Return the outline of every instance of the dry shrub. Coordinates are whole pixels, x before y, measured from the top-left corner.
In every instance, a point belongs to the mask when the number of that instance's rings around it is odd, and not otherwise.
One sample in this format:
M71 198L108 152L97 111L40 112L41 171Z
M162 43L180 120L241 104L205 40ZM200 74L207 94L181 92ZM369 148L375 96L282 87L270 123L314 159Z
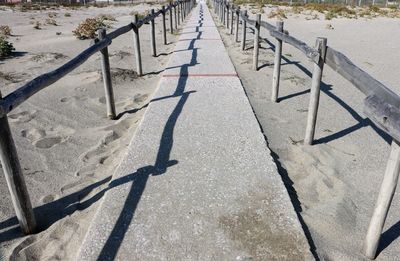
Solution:
M11 28L7 25L0 25L0 36L4 36L5 37L10 36L12 32Z
M138 15L138 19L141 20L145 18L149 13L147 12L141 12L133 11L129 14L132 16Z
M98 16L98 20L99 19L103 21L109 21L113 22L117 20L116 19L114 16L107 14L101 14Z
M270 12L270 15L269 13L268 18L273 18L275 17L281 19L285 19L287 18L285 10L281 9L277 9L275 10Z
M57 17L57 13L55 12L49 12L48 15L49 18L56 18Z
M39 30L41 29L41 23L38 21L37 20L34 24L33 28Z
M79 24L77 28L73 31L72 32L77 38L81 40L88 39L92 39L96 38L97 34L97 30L101 28L106 26L103 20L98 18L88 18Z
M45 20L46 24L48 25L52 25L57 26L58 25L56 20L54 19L49 18Z

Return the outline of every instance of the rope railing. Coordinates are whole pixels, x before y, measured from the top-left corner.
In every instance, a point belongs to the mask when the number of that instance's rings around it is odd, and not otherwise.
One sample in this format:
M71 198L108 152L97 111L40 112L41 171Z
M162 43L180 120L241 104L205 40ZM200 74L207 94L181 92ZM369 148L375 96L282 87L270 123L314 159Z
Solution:
M140 20L136 14L133 22L119 28L107 34L106 29L102 28L98 30L98 38L93 41L89 47L61 66L54 70L41 75L26 83L3 98L0 92L0 158L3 170L11 196L16 215L23 233L30 234L36 232L36 222L28 192L24 179L9 124L7 114L16 108L35 94L56 82L80 66L96 53L101 52L101 63L107 110L107 114L110 119L116 119L116 114L112 84L108 48L112 44L112 40L132 30L134 37L134 47L137 71L139 76L143 76L140 46L139 33L139 28L147 23L151 22L151 33L152 55L156 57L155 24L154 20L162 14L163 36L164 44L167 44L166 33L166 14L169 13L170 25L170 31L171 35L173 32L189 13L195 4L195 0L180 0L169 3L168 7L162 6L162 8L156 12L152 9L150 14ZM175 27L174 29L173 20L175 21Z
M248 19L247 11L224 0L209 0L213 7L215 13L221 21L235 37L235 42L238 42L240 23L242 28L241 35L241 49L245 51L246 41L246 30L248 26L254 27L253 69L258 71L258 47L261 27L265 28L276 41L275 49L274 70L272 80L272 91L271 100L276 103L278 99L283 42L289 44L302 52L312 62L314 67L312 77L310 97L304 143L309 145L313 145L320 93L320 88L324 64L327 65L351 83L359 90L367 96L364 100L364 112L371 121L393 138L391 146L391 153L375 207L363 246L363 253L370 259L374 260L385 221L396 187L400 171L400 96L357 66L348 58L340 52L327 45L327 38L317 38L315 47L310 47L304 42L292 36L283 30L284 23L280 21L274 26L265 21L260 20L261 14L257 14L257 20ZM235 30L231 27L235 24Z

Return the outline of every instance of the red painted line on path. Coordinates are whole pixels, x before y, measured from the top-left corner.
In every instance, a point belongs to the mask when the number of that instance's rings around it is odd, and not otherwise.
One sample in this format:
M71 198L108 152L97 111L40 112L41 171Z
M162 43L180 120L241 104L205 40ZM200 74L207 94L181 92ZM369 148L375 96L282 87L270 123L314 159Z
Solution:
M232 73L234 74L163 74L162 78L163 77L172 77L170 78L177 77L236 77L238 76L237 73Z
M209 40L213 41L222 40L219 38L220 39L214 38L199 38L201 39L193 38L186 38L188 39L184 38L186 39L179 39L179 41L184 41L199 40Z

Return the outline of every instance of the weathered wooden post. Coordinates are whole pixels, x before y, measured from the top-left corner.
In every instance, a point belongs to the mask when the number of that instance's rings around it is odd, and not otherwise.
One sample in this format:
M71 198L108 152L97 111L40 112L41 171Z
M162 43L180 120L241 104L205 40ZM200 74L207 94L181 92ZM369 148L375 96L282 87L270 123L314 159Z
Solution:
M151 23L150 29L151 31L151 44L152 56L155 57L156 57L157 53L156 52L156 47L155 30L155 19L154 15L155 13L154 9L151 9L151 16L153 16L150 23Z
M174 15L175 25L175 29L178 30L178 22L176 16L176 8L175 4L173 5L174 11Z
M180 4L178 1L176 8L177 13L178 23L176 24L180 25L180 19L181 21L180 14Z
M238 42L239 28L240 12L240 8L239 6L235 12L236 12L236 19L235 23L236 21L235 30L235 42Z
M11 199L14 207L15 213L19 222L21 229L24 234L31 234L35 232L36 228L36 223L29 195L20 165L17 152L11 132L7 116L5 115L0 118L0 158L7 185L11 195ZM0 94L0 100L2 99L1 92Z
M181 1L179 5L180 10L180 14L181 22L185 21L184 20L183 5L183 4Z
M231 9L231 13L230 28L230 34L233 35L233 31L234 17L235 8L233 4L232 3Z
M184 19L186 19L187 12L186 7L186 3L188 2L184 1L183 0L182 7L182 11Z
M167 37L166 30L167 32L166 25L166 15L165 6L162 6L162 25L163 35L163 39L164 45L167 45Z
M368 231L364 242L363 249L365 256L371 259L375 259L377 250L382 232L385 222L396 188L398 181L400 170L400 144L397 140L393 140L391 146L391 151L386 168L385 175L384 175L380 190L375 207L368 229Z
M260 30L261 14L257 14L256 17L255 25L254 40L253 59L253 70L258 70L258 66L259 48L259 42Z
M180 25L180 16L179 5L179 1L177 5L175 8L175 14L177 17L176 29L178 28L177 26Z
M228 3L226 7L226 26L228 30L229 28L229 18L230 14L229 10L230 8L230 4Z
M183 17L182 23L186 17L185 6L185 2L182 2L181 8L182 8L181 12L182 10L182 19Z
M108 47L105 47L105 48L101 50L102 58L102 73L104 85L105 92L105 96L107 108L107 116L111 119L115 119L116 115L114 97L112 86L112 83L110 67L108 51ZM106 38L106 28L102 28L98 30L99 39L102 40Z
M170 22L169 20L170 24L170 33L173 34L173 14L172 5L170 2L169 7L169 18Z
M226 23L225 17L226 11L226 4L225 0L223 0L222 3L222 15L221 20L222 18L222 24L225 25Z
M276 40L275 51L274 68L272 82L272 92L271 101L276 102L277 102L278 98L280 81L281 60L282 52L282 40L281 40L277 38ZM276 24L276 30L279 32L283 32L283 28L284 24L283 21L277 21Z
M304 143L310 145L312 145L314 138L316 122L318 110L319 101L320 93L320 87L326 51L327 39L319 37L316 41L316 49L319 51L320 57L318 64L314 63L314 68L312 78L312 83L310 97L310 101L309 105L307 122L305 138Z
M221 0L219 4L219 13L220 23L222 23L223 9L223 1Z
M247 24L246 20L247 16L247 11L246 9L243 13L242 24L242 35L241 50L245 50L246 42L246 30Z
M134 49L135 53L136 61L137 72L139 76L142 76L143 74L142 65L141 54L140 45L139 28L138 28L135 26L133 28L134 35L133 33L134 41ZM138 22L139 21L138 14L135 14L134 19L134 25L136 25Z

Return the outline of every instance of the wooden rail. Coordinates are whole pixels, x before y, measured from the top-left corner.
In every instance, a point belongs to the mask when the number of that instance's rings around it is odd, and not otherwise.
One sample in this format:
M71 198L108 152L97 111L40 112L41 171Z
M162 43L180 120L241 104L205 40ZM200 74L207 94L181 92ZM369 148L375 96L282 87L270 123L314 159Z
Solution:
M319 103L320 87L324 63L350 82L358 89L367 96L364 102L364 112L371 121L393 138L391 149L391 153L375 207L364 243L363 250L364 255L371 259L375 258L379 241L385 221L397 183L400 171L400 97L390 89L357 66L343 54L327 45L327 38L317 38L315 47L311 47L283 30L283 22L279 22L274 26L265 21L259 21L259 13L256 20L249 19L246 10L240 10L240 6L235 6L225 0L209 0L222 24L226 24L222 15L227 10L232 10L231 23L230 34L234 34L235 42L238 41L240 24L242 24L242 36L241 49L245 51L246 37L246 27L250 26L254 27L255 38L259 38L259 27L265 28L276 41L274 68L272 80L272 95L271 99L274 103L278 101L282 47L283 42L295 47L305 55L314 64L305 138L304 142L309 145L313 143ZM258 39L254 39L253 69L258 70ZM234 23L236 30L232 29Z
M152 9L150 14L140 20L136 14L133 23L120 27L108 34L104 28L98 30L98 38L90 46L68 62L53 71L43 74L35 78L3 98L0 93L0 158L3 170L11 196L15 212L22 231L26 234L34 233L36 230L36 221L32 209L31 203L20 165L17 153L8 122L7 114L38 92L58 81L73 70L81 65L97 52L101 52L101 65L106 98L107 114L109 118L115 119L116 115L110 68L109 56L107 47L112 43L112 40L132 30L134 37L134 47L136 59L136 65L139 76L143 74L142 69L139 32L139 28L144 24L151 22L151 34L152 54L156 57L155 24L154 20L161 15L162 17L163 34L164 44L167 44L166 33L166 26L165 22L167 11L170 15L170 32L173 33L172 10L177 15L177 10L181 9L181 18L186 17L195 4L195 0L178 0L169 4L168 7L162 6L162 8L156 12ZM175 25L177 29L177 21L175 18Z

